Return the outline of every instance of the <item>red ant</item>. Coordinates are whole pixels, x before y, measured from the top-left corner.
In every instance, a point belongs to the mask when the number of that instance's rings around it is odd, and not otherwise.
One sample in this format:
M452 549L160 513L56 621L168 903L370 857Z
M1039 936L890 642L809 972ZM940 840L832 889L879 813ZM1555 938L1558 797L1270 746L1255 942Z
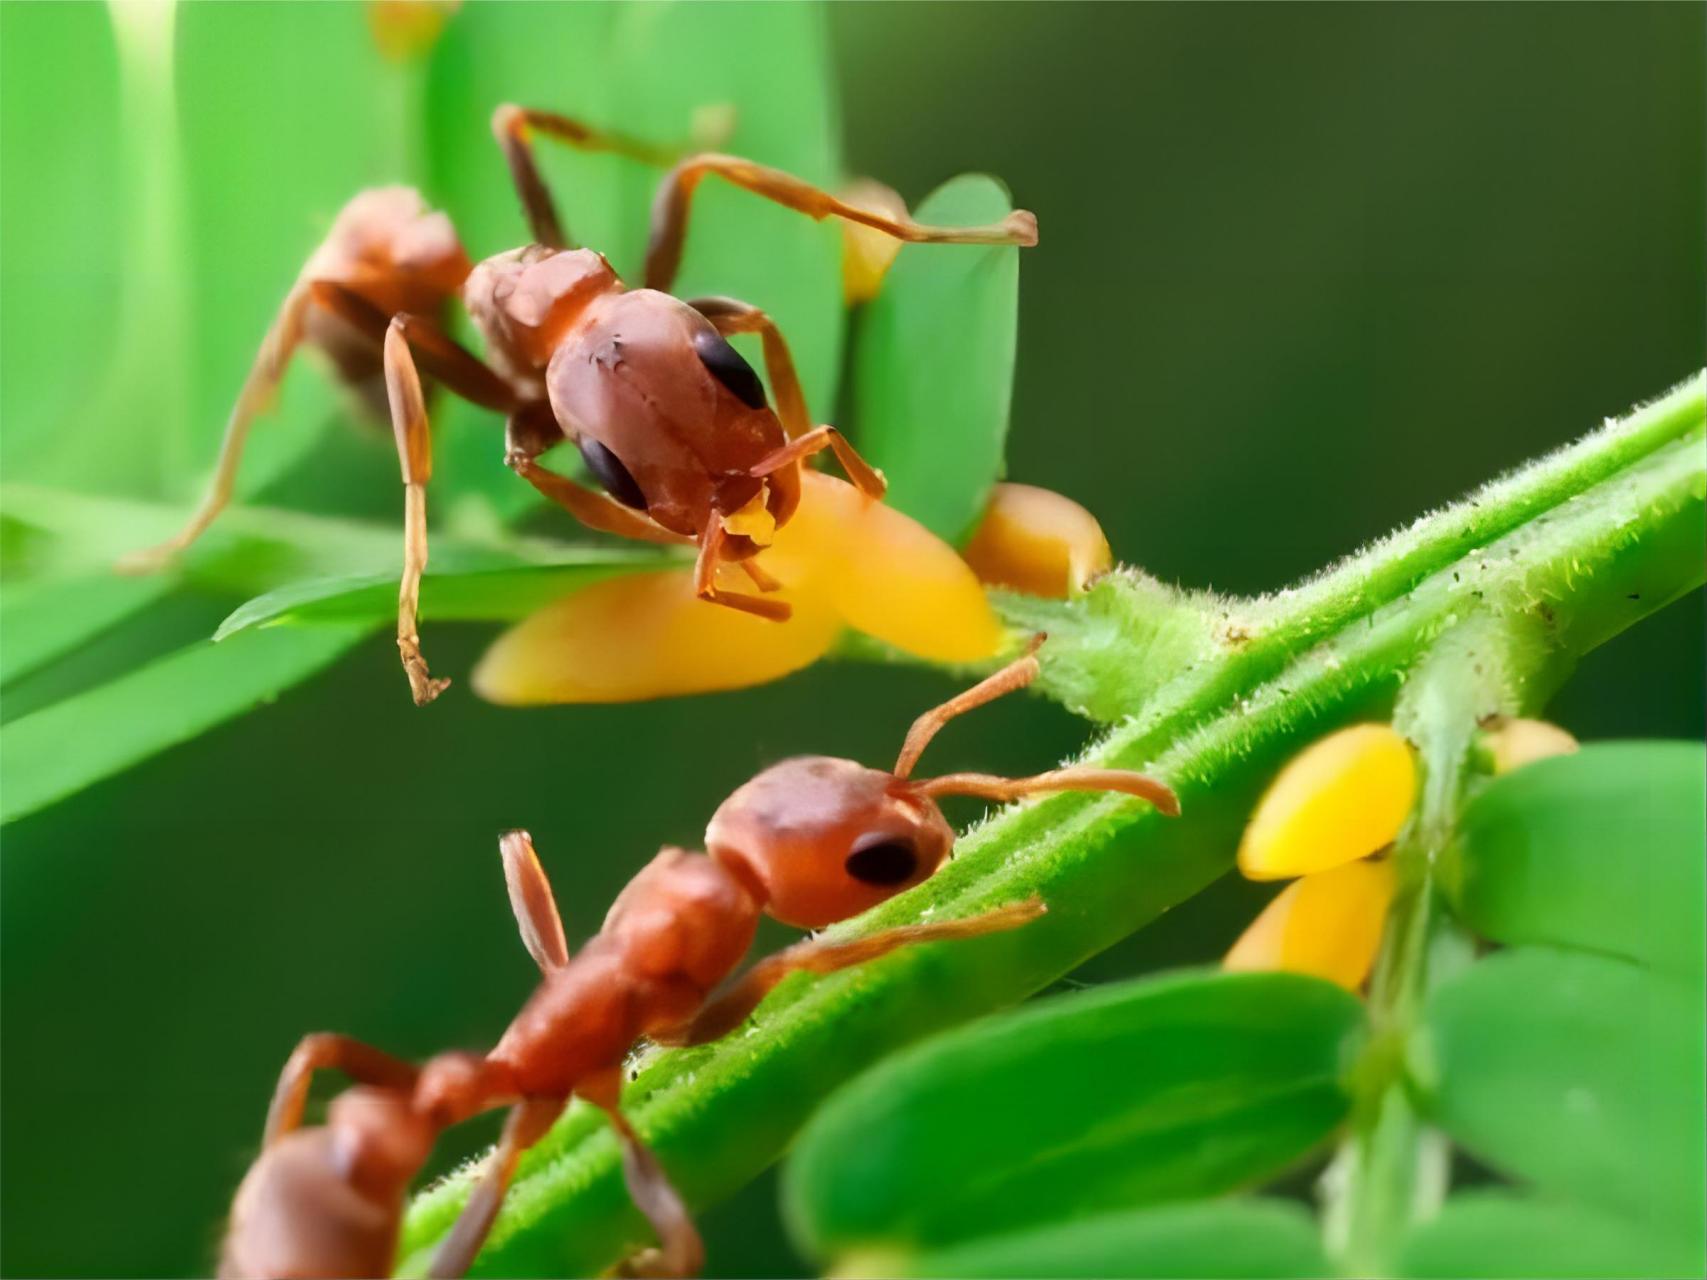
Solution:
M650 1263L673 1275L693 1274L703 1261L701 1241L684 1204L619 1107L623 1061L639 1039L679 1047L716 1040L736 1028L783 978L794 972L826 973L870 961L900 947L1016 928L1045 913L1036 898L958 920L898 926L848 941L808 939L766 958L727 983L751 943L761 914L807 929L846 920L929 878L950 854L954 836L935 798L961 794L1003 801L1037 793L1076 790L1126 792L1177 816L1178 800L1166 784L1134 771L1070 767L1019 780L967 773L914 781L910 772L929 741L952 718L1030 683L1039 669L1030 653L914 721L892 773L828 756L780 761L735 791L715 812L707 829L705 854L665 847L620 893L598 933L572 958L548 881L526 832L509 831L500 842L509 896L524 941L544 980L489 1054L445 1053L416 1070L344 1036L311 1036L302 1042L282 1075L268 1121L268 1146L238 1194L226 1259L269 1261L249 1274L364 1275L396 1235L404 1185L419 1168L432 1134L493 1108L511 1107L494 1155L432 1263L432 1276L462 1276L484 1243L522 1153L548 1131L574 1094L605 1110L621 1142L625 1183L663 1245ZM334 1066L368 1087L338 1098L325 1129L294 1132L313 1071ZM295 1216L326 1216L300 1228L303 1253L290 1253L293 1271L278 1265ZM334 1257L326 1241L348 1245Z
M937 228L859 208L784 172L729 155L702 152L680 160L664 176L654 204L642 289L628 291L601 253L573 247L534 161L530 134L535 130L573 146L668 163L658 149L553 113L504 105L492 118L535 241L472 266L449 220L406 187L364 191L346 206L286 297L233 408L210 490L184 529L169 542L121 562L127 572L155 569L199 536L228 502L251 421L272 396L295 349L305 341L327 352L344 381L377 403L382 377L406 488L404 563L396 640L416 703L429 703L449 682L430 677L417 634L419 582L427 560L425 489L431 474L431 441L418 368L457 395L507 416L506 465L589 528L654 542L698 544L694 586L702 598L779 621L790 614L785 602L724 590L715 580L719 564L741 564L761 593L778 586L751 559L798 506L802 460L828 447L860 490L881 497L885 481L832 426L813 427L786 342L764 310L728 297L679 300L668 293L680 263L693 193L709 174L819 220L831 215L913 243L1036 244L1036 219L1023 210L985 228ZM567 437L605 492L597 493L538 465L539 456ZM442 322L450 301L459 295L488 349L486 364L449 337ZM725 339L736 333L759 333L777 408L771 409L756 373Z

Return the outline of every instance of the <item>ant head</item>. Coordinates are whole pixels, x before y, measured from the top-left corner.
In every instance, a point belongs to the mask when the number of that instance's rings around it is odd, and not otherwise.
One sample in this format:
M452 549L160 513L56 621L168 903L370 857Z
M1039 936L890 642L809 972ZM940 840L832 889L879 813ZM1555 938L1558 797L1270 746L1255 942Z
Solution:
M853 916L927 879L949 855L954 835L934 801L894 775L846 760L826 757L800 757L779 762L738 789L715 812L706 832L706 852L744 881L756 885L768 914L787 924L805 928L821 927Z
M353 1182L384 1194L408 1186L430 1155L434 1135L430 1123L413 1109L409 1095L391 1089L357 1086L336 1097L329 1106L327 1124L334 1133Z

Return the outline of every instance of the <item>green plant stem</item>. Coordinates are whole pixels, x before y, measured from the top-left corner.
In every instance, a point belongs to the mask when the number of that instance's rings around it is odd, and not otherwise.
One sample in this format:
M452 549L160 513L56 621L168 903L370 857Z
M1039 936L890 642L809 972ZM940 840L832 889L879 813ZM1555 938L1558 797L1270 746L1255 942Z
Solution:
M692 1204L705 1205L734 1190L772 1161L821 1095L883 1054L919 1036L1032 993L1212 881L1229 867L1241 820L1266 779L1299 744L1351 718L1386 718L1416 662L1461 621L1488 611L1533 629L1550 656L1531 689L1549 689L1574 657L1703 581L1703 404L1699 379L1625 421L1424 521L1299 590L1256 603L1220 602L1221 616L1132 575L1114 575L1084 600L1054 610L1045 671L1052 691L1123 717L1086 761L1150 769L1177 788L1186 816L1173 823L1131 799L1066 795L1008 808L961 840L955 860L924 885L841 930L854 935L903 921L957 916L1035 894L1049 902L1050 915L1021 930L957 945L913 948L849 973L784 983L747 1026L709 1047L646 1056L623 1103ZM615 1143L600 1116L578 1105L526 1158L476 1273L594 1273L650 1238L623 1190ZM417 1271L458 1212L471 1182L467 1170L422 1193L408 1216L404 1268Z
M1493 715L1513 715L1535 710L1547 685L1534 677L1547 669L1549 656L1545 630L1526 617L1509 619L1487 612L1474 614L1445 633L1417 666L1395 708L1395 723L1417 748L1423 777L1420 803L1394 851L1398 883L1369 997L1370 1043L1353 1077L1353 1124L1324 1180L1324 1243L1345 1275L1390 1275L1400 1242L1411 1226L1433 1215L1446 1194L1446 1141L1431 1129L1415 1103L1408 1078L1409 1050L1427 992L1468 961L1471 944L1443 911L1436 883L1436 862L1451 836L1463 797L1478 725Z

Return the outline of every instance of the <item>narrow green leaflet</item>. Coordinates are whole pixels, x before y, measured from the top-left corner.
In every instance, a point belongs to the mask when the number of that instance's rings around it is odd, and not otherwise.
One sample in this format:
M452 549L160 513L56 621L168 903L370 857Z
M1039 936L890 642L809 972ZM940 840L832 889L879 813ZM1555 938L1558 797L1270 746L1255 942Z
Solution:
M171 584L163 578L122 579L98 570L91 575L0 584L0 685L10 682L75 649L79 644L136 613L165 594Z
M633 571L687 564L684 559L657 552L587 549L574 560L556 564L425 574L421 586L421 615L422 620L516 621L551 602L602 579ZM246 602L223 622L213 638L220 641L250 628L301 622L321 623L386 622L396 618L398 585L396 574L353 575L297 582Z
M1340 1079L1363 1019L1359 1001L1335 985L1296 975L1192 973L1049 1000L941 1037L885 1062L832 1097L803 1133L784 1173L785 1210L797 1240L819 1258L966 1240L1003 1226L1043 1223L1095 1211L1220 1193L1270 1177L1328 1136L1350 1107Z
M1170 1205L1067 1221L1026 1231L989 1236L961 1245L885 1262L885 1274L948 1280L1020 1280L1042 1276L1102 1280L1106 1277L1172 1277L1181 1280L1260 1280L1319 1277L1331 1273L1313 1218L1299 1205L1281 1201L1237 1199Z
M0 726L0 824L21 818L173 745L189 739L273 697L331 663L370 631L367 627L355 626L294 632L263 632L217 646L209 642L195 644L88 692Z
M969 534L1002 470L1016 356L1019 248L951 245L904 245L878 296L865 308L857 327L852 378L858 444L865 456L885 471L890 482L888 501L948 540ZM972 225L998 221L1013 208L1006 189L992 177L974 174L957 177L936 190L915 210L916 219L931 224Z
M1703 1274L1704 1260L1701 1238L1656 1233L1641 1222L1587 1206L1500 1192L1469 1192L1453 1197L1437 1217L1407 1239L1399 1259L1399 1275L1421 1279L1455 1280L1485 1277L1489 1280L1518 1276L1589 1280L1612 1276L1668 1278Z
M1623 960L1527 946L1486 958L1436 991L1427 1009L1435 1069L1433 1105L1443 1129L1479 1159L1546 1192L1618 1210L1657 1230L1660 1223L1701 1236L1704 1186L1703 1010L1699 992Z
M1540 943L1621 956L1700 983L1703 966L1704 849L1707 841L1707 750L1698 742L1592 744L1575 755L1540 761L1494 781L1465 808L1456 845L1445 861L1447 885L1464 920L1481 935L1506 944Z

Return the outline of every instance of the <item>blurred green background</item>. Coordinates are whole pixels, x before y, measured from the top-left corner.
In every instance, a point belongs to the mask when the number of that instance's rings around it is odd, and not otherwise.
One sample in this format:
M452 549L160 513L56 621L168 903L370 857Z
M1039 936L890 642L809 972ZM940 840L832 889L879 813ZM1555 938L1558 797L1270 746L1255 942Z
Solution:
M838 5L826 14L849 169L885 178L912 201L964 169L996 172L1041 219L1042 245L1022 257L1020 353L1010 475L1074 494L1101 517L1118 555L1170 581L1247 592L1277 587L1671 384L1700 366L1704 344L1703 10L1698 6L1144 6ZM251 1156L276 1068L302 1031L336 1027L410 1055L491 1042L531 984L501 891L493 837L504 827L532 829L575 937L592 931L617 887L663 842L694 845L716 801L768 760L803 750L885 759L914 713L953 686L931 672L824 664L769 689L637 706L508 711L479 704L462 683L426 713L409 706L389 639L378 635L342 664L264 709L6 829L0 868L0 979L3 983L0 1269L7 1275L189 1275L208 1272L227 1199ZM248 182L191 222L240 216L267 249L262 294L282 289L277 244L304 254L341 190L400 176L330 149L325 189L310 196L268 182L268 147L304 147L288 91L313 95L327 77L377 75L361 23L255 86L246 66L273 57L266 30L308 11L250 8L251 36L230 40L219 90L183 127L253 153ZM1595 654L1555 704L1555 717L1583 737L1703 734L1703 623L1696 596ZM32 104L7 99L2 174L8 225L23 202L53 201L86 166L115 166L110 121L120 99L109 60L107 74ZM1076 749L1085 729L1050 703L1014 700L945 734L939 766L1030 772ZM1083 981L1216 957L1265 893L1227 881L1089 966ZM264 495L270 501L393 518L397 473L386 442L346 432L324 437L319 459ZM186 599L6 692L8 718L144 651L212 630L230 601ZM706 1217L713 1275L795 1274L767 1179ZM69 290L111 289L127 210L113 204L64 207L61 237L7 268L63 274ZM0 44L8 77L56 41L106 41L100 7L5 5ZM433 625L428 639L436 670L465 676L491 629ZM147 466L95 419L92 466ZM203 341L247 351L260 335L248 316ZM94 338L60 357L98 382L104 349ZM3 314L7 377L30 315ZM7 400L5 432L20 429L30 407ZM563 48L561 76L574 85L577 50ZM505 83L500 49L481 81Z

